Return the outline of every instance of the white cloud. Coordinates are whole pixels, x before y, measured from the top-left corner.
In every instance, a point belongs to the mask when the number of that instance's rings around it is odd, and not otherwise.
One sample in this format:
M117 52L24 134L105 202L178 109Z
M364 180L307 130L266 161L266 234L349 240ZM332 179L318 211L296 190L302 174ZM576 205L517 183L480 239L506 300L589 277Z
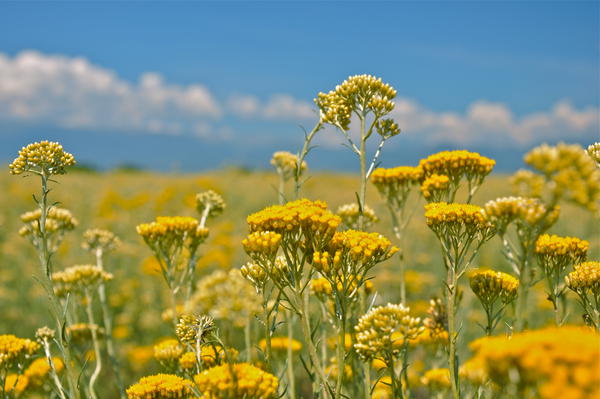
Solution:
M270 120L298 120L302 121L311 120L316 120L318 115L313 104L302 100L299 100L287 94L277 94L273 95L265 102L261 102L257 97L250 95L238 95L231 96L228 102L229 107L232 112L237 115L248 118L256 118Z
M469 105L463 114L454 112L434 112L407 98L401 98L396 101L396 107L392 114L404 133L421 135L430 142L453 142L457 144L479 144L486 143L493 144L501 142L525 145L545 140L551 141L561 139L567 141L600 136L600 109L596 107L589 107L582 109L576 109L566 100L560 101L551 108L545 111L528 114L517 118L506 105L479 100Z
M12 58L0 53L0 118L5 119L46 124L73 129L107 129L121 131L133 130L160 133L178 134L191 129L195 126L220 117L222 113L219 105L207 88L197 84L181 86L166 83L160 75L155 73L144 73L137 84L127 82L108 69L93 64L84 58L44 54L34 51L24 51Z

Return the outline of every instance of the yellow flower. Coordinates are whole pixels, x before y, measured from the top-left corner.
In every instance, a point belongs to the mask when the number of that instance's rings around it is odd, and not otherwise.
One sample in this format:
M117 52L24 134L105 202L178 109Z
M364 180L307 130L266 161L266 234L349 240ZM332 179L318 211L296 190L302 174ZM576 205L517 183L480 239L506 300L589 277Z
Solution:
M430 176L434 174L443 175L447 176L453 184L457 184L463 178L475 184L479 184L492 170L495 165L495 161L476 153L462 150L456 151L444 151L431 155L420 161L419 165L422 169L425 176Z
M256 399L269 399L274 397L277 393L278 381L277 377L247 363L241 363L237 364L226 364L221 366L217 366L204 371L194 377L197 386L203 398L210 399L226 399L233 398Z
M338 367L337 360L335 357L330 359L331 364L325 368L325 373L331 380L336 381L338 377ZM345 364L344 367L343 381L351 381L353 376L352 368L349 364Z
M47 176L52 175L64 174L66 167L71 166L75 164L75 160L72 154L65 152L60 144L56 142L41 141L30 144L20 150L18 156L9 166L11 174L15 175L29 172L39 174L43 173Z
M239 354L235 348L228 348L226 352L222 347L217 347L210 345L206 345L201 347L201 360L203 368L210 368L224 363L225 362L232 362L236 360ZM182 369L190 371L196 367L197 358L195 352L186 352L179 358L179 364Z
M567 286L572 290L576 292L584 292L589 291L598 296L600 296L600 262L594 261L589 261L578 264L574 266L574 271L568 274L568 275L565 279Z
M191 314L185 314L180 317L175 330L178 339L182 342L196 345L199 340L202 344L206 338L215 328L213 317L207 316L203 316Z
M14 374L10 374L6 376L4 383L3 391L7 393L7 397L11 397L10 391L11 392L18 396L19 395L26 391L29 386L29 381L27 376Z
M595 143L588 146L586 151L589 156L598 164L600 165L600 142Z
M128 399L190 399L195 397L192 392L193 382L175 375L167 374L158 374L141 378L139 382L129 387L126 391Z
M538 198L542 196L544 190L545 182L544 177L531 171L523 169L520 169L511 176L510 183L513 189L511 190L517 195L523 197L529 197Z
M280 234L270 231L258 231L250 234L247 238L242 241L245 251L251 256L263 256L269 258L275 256L279 248L282 236Z
M157 217L156 221L138 225L136 229L138 233L151 248L156 251L161 250L167 254L173 253L173 246L180 246L186 243L189 247L194 249L208 237L208 230L200 226L197 219L190 217L185 217L177 216L175 217Z
M507 304L511 302L516 298L519 284L519 280L505 273L488 270L476 270L469 275L471 289L479 299L485 307L493 306L496 300L500 298L503 304Z
M518 333L509 338L503 336L482 338L473 342L470 348L475 352L474 361L481 362L489 378L499 386L506 387L513 381L519 382L517 387L521 395L530 392L537 392L541 399L570 397L593 398L600 396L600 364L598 360L600 353L599 341L600 335L586 327L566 326L568 327L554 327Z
M40 345L36 342L28 339L20 338L10 334L3 335L0 335L0 368L10 368L12 365L29 358L40 349Z
M104 329L95 324L80 323L76 323L71 325L67 327L66 332L70 336L71 340L77 343L83 343L90 342L92 338L92 330L96 330L96 332L100 338L104 336Z
M355 328L356 334L356 340L354 347L362 359L366 361L376 358L387 358L388 355L397 356L401 353L401 348L396 344L400 341L409 341L417 337L424 330L420 318L416 318L409 315L409 309L401 304L389 304L387 305L374 308L360 318Z
M427 225L433 228L437 226L445 226L464 225L465 229L471 228L484 229L489 226L482 208L476 205L439 202L441 203L432 203L425 205L425 216Z
M290 341L288 337L271 337L271 348L274 352L287 353L288 347L292 347L291 348L293 352L299 352L302 348L302 344L298 341L294 339ZM259 346L263 352L266 350L266 341L267 340L263 339L259 341Z
M438 202L444 200L449 192L450 184L450 179L445 175L439 175L434 173L426 178L421 185L420 189L423 196L428 202Z
M371 180L379 192L386 201L397 209L401 208L404 204L412 187L418 185L423 176L423 172L420 167L400 166L393 168L378 168L374 170L370 177Z
M579 263L585 260L587 256L587 252L589 248L589 242L575 237L563 237L545 234L540 236L536 243L535 251L543 265L553 265L563 270L567 265Z
M157 361L165 367L172 369L184 352L184 348L180 344L178 340L174 339L168 339L161 342L154 346L154 356Z
M47 381L49 381L51 368L47 358L39 358L33 361L25 371L24 374L28 380L28 387L35 389L40 387ZM60 373L64 368L64 364L62 360L57 357L53 357L52 362L57 373Z

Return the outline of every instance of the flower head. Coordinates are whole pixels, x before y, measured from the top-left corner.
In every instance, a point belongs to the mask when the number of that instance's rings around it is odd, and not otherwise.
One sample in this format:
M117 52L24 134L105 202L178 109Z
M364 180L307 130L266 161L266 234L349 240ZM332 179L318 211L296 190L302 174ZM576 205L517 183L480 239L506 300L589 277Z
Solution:
M559 215L560 209L557 205L552 209L548 209L539 199L520 197L503 197L487 202L484 207L486 216L494 225L501 234L505 233L509 225L514 222L519 230L530 230L535 229L539 231L545 231L555 223Z
M476 270L469 276L471 288L484 306L492 306L499 298L505 305L511 302L516 298L519 284L519 280L509 274L488 270Z
M298 156L289 152L283 151L279 151L274 153L270 162L272 166L276 169L277 173L283 177L284 181L288 180L294 176L297 170L298 162ZM300 167L300 174L304 173L307 168L307 165L305 161L303 161Z
M356 229L359 227L362 215L362 223L363 229L369 229L371 226L379 221L373 209L366 205L362 208L362 214L357 203L350 203L338 207L336 213L341 219L344 226L349 229Z
M418 185L423 176L423 172L420 167L401 166L393 168L378 168L373 171L370 177L371 180L383 198L389 203L396 208L401 208L405 203L409 193L414 186Z
M586 150L588 155L599 165L600 165L600 142L596 142L596 143L589 145Z
M495 161L489 158L482 156L478 153L461 150L456 151L444 151L431 155L420 161L419 165L422 169L426 177L435 174L447 176L453 185L457 186L461 179L465 179L472 185L479 185L487 175L491 172L495 165Z
M437 202L442 201L448 197L450 186L450 180L447 175L432 174L425 179L421 185L420 189L423 196L428 202Z
M567 287L575 292L585 293L590 292L600 298L600 262L594 261L587 261L574 266L574 271L570 272L565 278L565 280Z
M193 382L175 375L167 374L158 374L141 378L139 382L129 387L126 391L128 399L191 399L195 397L192 391Z
M167 339L154 346L154 358L165 367L172 369L178 363L179 359L184 353L184 349L181 345L177 339Z
M433 369L427 370L421 379L421 383L428 388L433 391L444 391L450 389L450 374L448 368L437 368Z
M30 358L40 349L40 345L36 342L28 339L20 338L10 334L0 335L0 368L8 369L13 365L26 359Z
M276 396L278 385L278 380L275 376L247 363L240 363L236 364L228 364L211 368L202 372L194 377L195 382L204 398L211 399L244 398L247 399L270 399Z
M587 257L587 252L589 248L589 242L575 237L562 237L555 235L544 234L536 241L535 252L539 259L543 267L547 271L564 271L570 265L583 262Z
M356 327L355 325L356 337L354 348L363 360L368 361L378 357L385 358L390 355L395 357L399 356L401 348L397 345L397 341L407 342L417 337L424 330L420 318L416 318L409 315L410 309L401 304L389 304L387 305L374 308L360 318Z
M287 352L288 348L291 348L292 352L297 353L302 349L302 343L294 339L290 339L282 336L283 337L271 337L271 348L275 353L283 354ZM259 340L259 346L264 352L266 349L266 339Z
M53 273L51 277L54 285L55 292L60 296L66 295L68 293L80 293L94 288L101 283L112 280L113 275L104 271L102 268L92 265L77 265L68 268L63 271Z
M195 344L199 341L203 344L210 334L214 331L215 327L214 321L212 317L191 314L187 314L180 317L178 324L176 326L176 333L177 337L181 342Z
M24 374L28 380L28 387L33 389L41 387L45 382L49 380L51 368L47 358L44 357L34 360L24 372ZM61 359L57 357L52 357L52 363L56 372L59 373L64 369L64 363Z
M94 252L98 250L105 252L111 251L120 245L120 240L115 234L110 231L101 229L87 229L83 235L84 241L82 244L82 248L89 251Z
M222 196L212 190L209 190L204 192L196 194L196 208L198 212L202 215L207 212L207 217L215 217L219 215L223 212L226 207L226 204Z
M50 175L64 174L66 167L71 166L75 164L75 160L72 154L65 152L60 144L56 142L43 141L30 144L20 150L18 156L9 166L11 174L15 175L25 173L32 173Z

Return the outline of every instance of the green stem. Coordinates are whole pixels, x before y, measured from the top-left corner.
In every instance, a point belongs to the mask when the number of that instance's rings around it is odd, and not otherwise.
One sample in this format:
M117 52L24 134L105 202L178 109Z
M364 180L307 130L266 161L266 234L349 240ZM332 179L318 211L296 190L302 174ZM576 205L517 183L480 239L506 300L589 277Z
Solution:
M310 144L316 133L322 128L323 124L320 120L315 126L311 132L306 136L302 149L298 157L296 168L296 172L294 173L295 191L295 195L296 199L299 198L301 185L300 178L301 174L301 170L302 164L310 148Z
M339 320L339 324L337 344L337 363L338 373L336 386L335 397L337 399L341 398L342 392L342 386L345 369L345 320L343 317L342 320Z
M391 382L392 399L397 399L398 397L398 391L399 393L399 398L403 399L403 394L402 389L398 390L398 386L396 376L394 360L393 356L389 356L388 361L388 369L390 374Z
M294 372L294 363L292 346L293 338L293 316L291 310L286 310L287 328L288 337L287 358L288 386L291 399L296 399L295 377Z
M448 357L448 362L452 395L453 399L460 399L460 387L458 379L457 361L456 350L456 346L458 335L456 331L455 321L457 284L456 274L453 263L449 262L447 281L447 301L448 323L449 342Z
M90 378L88 386L89 394L92 399L97 399L94 386L100 374L102 367L102 357L98 335L97 329L97 325L95 324L92 307L92 298L87 289L85 291L86 306L86 310L88 321L90 325L96 364L94 371Z
M268 303L266 298L264 298L263 303L264 324L265 346L265 358L266 370L271 371L272 369L271 364L272 358L271 335L271 324L270 313L268 307Z

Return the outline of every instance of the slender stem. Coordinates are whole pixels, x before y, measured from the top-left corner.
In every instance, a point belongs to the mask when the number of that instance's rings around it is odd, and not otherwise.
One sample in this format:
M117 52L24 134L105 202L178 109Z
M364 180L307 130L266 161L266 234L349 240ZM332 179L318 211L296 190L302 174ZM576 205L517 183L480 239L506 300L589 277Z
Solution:
M100 374L102 367L102 358L100 348L100 343L98 337L97 327L95 323L93 314L92 305L92 298L88 290L86 288L85 292L86 306L86 310L88 321L90 325L91 332L95 356L96 365L93 373L90 378L88 386L90 397L93 399L97 399L94 387L97 380Z
M106 293L106 288L104 282L101 282L98 288L98 294L100 302L104 326L106 347L111 366L119 392L121 398L125 399L126 397L124 385L121 377L120 366L115 347L112 332L112 322L110 308L108 304ZM103 269L103 252L101 248L96 249L96 266Z
M337 364L338 372L336 385L335 398L337 399L341 398L342 392L342 386L345 369L345 318L343 317L339 322L338 334L337 345Z
M199 226L202 228L204 228L208 217L210 212L211 207L210 204L206 204L206 205L201 216L201 221L200 219Z
M270 312L268 308L268 303L267 298L264 298L263 301L264 326L265 344L265 358L266 370L271 371L272 369L271 364L272 358L271 335L271 325Z
M244 335L246 351L246 361L249 363L253 362L252 361L252 355L251 334L251 318L249 317L247 321L246 325L244 329Z
M361 209L364 209L366 202L367 171L366 168L366 146L365 123L365 116L360 117L361 129L360 152L359 156L360 162L360 185L359 200ZM364 218L361 213L361 217L359 219L359 225L360 229L364 229Z
M323 123L319 120L313 129L306 137L301 151L298 157L296 171L294 175L295 187L295 197L298 198L300 194L301 183L300 180L302 164L310 148L310 144L315 135L322 127Z
M460 388L458 379L457 366L456 346L458 335L456 332L455 320L456 306L457 279L456 278L455 265L449 262L447 281L447 301L448 323L449 342L448 357L448 362L450 377L452 396L455 399L460 399Z
M289 394L291 399L295 399L296 397L295 379L294 370L294 363L292 346L293 338L293 315L290 310L286 310L286 317L288 338L287 357L288 386L289 390Z
M388 365L388 369L390 374L391 381L391 385L392 397L394 399L398 398L398 392L397 385L395 368L395 364L393 356L389 356L387 361ZM400 398L403 399L403 394L402 389L399 390L400 396Z
M285 187L285 179L283 173L278 170L277 172L278 174L278 179L279 183L278 188L278 203L281 205L285 204L285 197L284 193Z
M43 349L50 368L50 374L53 380L54 384L60 395L61 399L67 399L64 389L56 371L56 368L51 354L49 341L45 337L42 342Z

